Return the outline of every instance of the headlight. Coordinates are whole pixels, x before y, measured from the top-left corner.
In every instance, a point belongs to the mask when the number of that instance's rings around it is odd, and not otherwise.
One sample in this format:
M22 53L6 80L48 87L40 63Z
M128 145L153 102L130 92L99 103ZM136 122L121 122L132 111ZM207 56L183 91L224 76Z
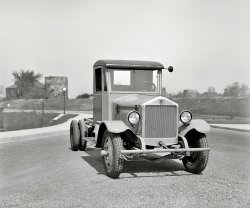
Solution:
M140 114L136 111L132 111L128 113L128 120L130 124L135 125L139 122L140 118Z
M189 122L192 120L192 116L191 112L187 111L182 111L180 114L180 118L181 122L183 122L185 124L191 123Z

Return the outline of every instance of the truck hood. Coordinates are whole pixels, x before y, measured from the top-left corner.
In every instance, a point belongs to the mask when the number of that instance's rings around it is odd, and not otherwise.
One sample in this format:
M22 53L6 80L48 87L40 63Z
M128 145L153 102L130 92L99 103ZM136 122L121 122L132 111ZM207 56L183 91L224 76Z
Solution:
M144 103L158 96L154 95L144 95L134 94L132 95L128 95L118 98L113 101L113 103L119 105L117 106L125 107L139 105Z

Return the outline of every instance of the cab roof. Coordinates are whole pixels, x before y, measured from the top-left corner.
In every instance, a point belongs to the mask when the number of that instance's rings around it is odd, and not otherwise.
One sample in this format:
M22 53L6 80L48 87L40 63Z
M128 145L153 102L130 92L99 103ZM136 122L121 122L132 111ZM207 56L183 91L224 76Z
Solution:
M160 69L164 69L164 67L161 63L157 62L150 61L146 61L128 60L99 60L97 61L96 61L93 67L94 68L100 67L104 67L112 69L138 69L147 70Z

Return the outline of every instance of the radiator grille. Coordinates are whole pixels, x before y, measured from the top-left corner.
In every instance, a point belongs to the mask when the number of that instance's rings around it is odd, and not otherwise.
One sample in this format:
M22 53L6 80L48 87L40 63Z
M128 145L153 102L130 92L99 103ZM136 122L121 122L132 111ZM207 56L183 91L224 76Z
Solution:
M145 106L145 138L169 138L176 137L177 135L177 107L175 106L167 106L151 105L147 105L149 106Z

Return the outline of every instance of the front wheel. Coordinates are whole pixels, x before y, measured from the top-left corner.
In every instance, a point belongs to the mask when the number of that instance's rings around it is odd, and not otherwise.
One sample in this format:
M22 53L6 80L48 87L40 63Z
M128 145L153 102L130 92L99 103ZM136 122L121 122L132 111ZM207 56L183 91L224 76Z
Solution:
M105 170L107 175L112 178L118 178L123 168L123 164L124 160L122 154L121 155L122 144L122 140L119 134L115 134L111 133L106 130L103 136L102 147L103 150L107 151L108 154L102 157Z
M189 156L185 156L182 160L183 163L187 171L191 173L198 174L202 172L206 167L208 162L209 155L209 151L202 151L200 152L191 152L191 155ZM208 142L205 134L201 134L197 132L190 132L186 135L187 141L188 139L188 144L190 148L208 148Z

